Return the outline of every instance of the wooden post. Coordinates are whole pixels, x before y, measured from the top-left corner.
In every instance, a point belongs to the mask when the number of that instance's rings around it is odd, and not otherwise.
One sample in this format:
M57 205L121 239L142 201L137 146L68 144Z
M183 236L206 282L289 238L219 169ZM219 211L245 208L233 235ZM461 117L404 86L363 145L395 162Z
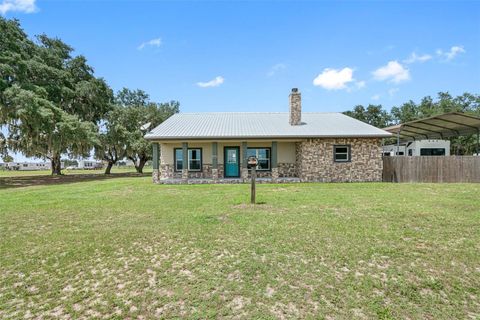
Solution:
M251 171L251 204L255 204L256 202L256 167L254 166L252 166Z
M251 169L251 204L255 204L256 202L256 166L258 163L258 161L256 157L252 156L250 158L249 156L247 162ZM248 166L247 169L248 171Z

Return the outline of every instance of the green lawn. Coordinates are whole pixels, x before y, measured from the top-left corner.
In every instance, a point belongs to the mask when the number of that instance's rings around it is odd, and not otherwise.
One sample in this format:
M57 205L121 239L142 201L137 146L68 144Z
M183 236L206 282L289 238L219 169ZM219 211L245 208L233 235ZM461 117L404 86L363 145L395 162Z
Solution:
M1 169L0 172L0 177L14 177L33 176L50 175L52 171L48 170L28 171L5 170ZM78 169L72 170L67 170L66 169L62 170L63 175L84 174L103 174L106 169L96 170L82 170ZM135 172L135 167L113 167L111 173L120 173ZM152 172L152 167L145 167L143 172Z
M314 184L258 185L257 206L247 205L249 185L216 185L170 186L152 185L150 177L130 177L68 184L0 189L0 318L15 319L27 317L52 318L281 318L360 319L365 318L400 319L459 319L480 317L480 184Z

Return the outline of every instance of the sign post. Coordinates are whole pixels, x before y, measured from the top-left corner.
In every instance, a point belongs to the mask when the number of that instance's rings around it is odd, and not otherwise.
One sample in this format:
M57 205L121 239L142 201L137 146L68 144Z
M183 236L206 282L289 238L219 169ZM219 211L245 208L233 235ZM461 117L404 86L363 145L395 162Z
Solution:
M256 202L256 167L258 162L256 157L252 156L251 156L249 157L248 158L248 166L251 170L251 204L255 204Z

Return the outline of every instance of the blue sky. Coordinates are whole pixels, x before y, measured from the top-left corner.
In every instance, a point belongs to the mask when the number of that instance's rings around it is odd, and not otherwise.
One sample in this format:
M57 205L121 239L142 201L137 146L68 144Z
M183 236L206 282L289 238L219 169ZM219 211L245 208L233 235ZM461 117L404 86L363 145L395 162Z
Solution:
M75 48L77 53L85 55L100 77L104 77L115 91L124 87L144 89L156 101L180 100L182 112L226 111L288 111L288 93L292 87L298 87L302 93L304 112L346 111L357 104L381 104L388 109L411 99L417 101L424 96L447 90L455 95L465 92L480 93L480 2L440 1L414 2L370 2L256 1L61 1L0 0L0 13L9 18L17 17L29 35L43 33L60 38Z

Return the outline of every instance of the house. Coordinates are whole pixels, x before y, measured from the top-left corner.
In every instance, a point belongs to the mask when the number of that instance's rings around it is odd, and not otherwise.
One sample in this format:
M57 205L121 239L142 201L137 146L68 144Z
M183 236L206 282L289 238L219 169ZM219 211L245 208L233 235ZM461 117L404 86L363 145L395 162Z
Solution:
M294 87L289 96L289 113L264 113L260 112L246 113L183 113L175 114L150 132L144 137L153 142L153 179L155 183L176 183L243 182L250 176L246 161L250 155L258 158L257 176L271 182L302 181L334 182L367 181L381 181L382 177L381 139L392 135L388 132L374 127L340 113L301 113L301 93Z

